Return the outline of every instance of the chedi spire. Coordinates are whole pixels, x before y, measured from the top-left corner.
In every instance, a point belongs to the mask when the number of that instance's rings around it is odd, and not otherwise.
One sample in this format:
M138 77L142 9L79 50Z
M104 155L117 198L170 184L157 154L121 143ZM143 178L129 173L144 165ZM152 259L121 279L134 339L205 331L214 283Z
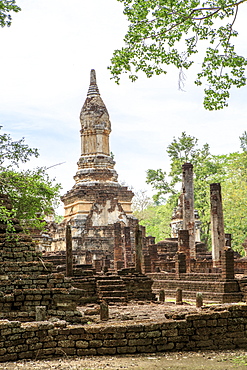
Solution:
M86 99L81 110L80 116L81 128L81 155L78 164L78 170L75 177L76 184L97 182L104 183L113 183L117 184L117 174L114 168L115 163L110 155L109 138L111 130L111 124L109 114L105 105L100 95L96 80L96 75L95 70L92 69L90 75L90 83Z
M96 73L94 69L92 69L90 75L90 83L88 91L87 96L94 95L100 95L99 92L99 90L97 84L96 77Z

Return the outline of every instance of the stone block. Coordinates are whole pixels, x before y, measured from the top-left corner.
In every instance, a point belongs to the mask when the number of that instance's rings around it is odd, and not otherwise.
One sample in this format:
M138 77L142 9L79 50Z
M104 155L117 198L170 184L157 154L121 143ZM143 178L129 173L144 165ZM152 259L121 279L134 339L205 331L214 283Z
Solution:
M126 339L107 339L109 340L104 340L103 342L103 346L110 347L119 347L126 346L128 342L128 340Z
M117 353L120 354L124 354L135 353L136 351L136 347L134 346L125 346L123 347L117 347Z
M111 348L104 347L100 347L102 348L97 348L97 354L102 355L112 355L116 354L117 351L115 347L109 347Z
M92 340L90 341L89 342L89 347L95 348L102 347L103 343L101 340Z
M79 340L78 339L75 343L76 348L88 348L89 344L88 341Z
M128 341L128 345L131 346L146 346L152 344L152 339L129 339Z
M80 356L92 356L97 354L97 350L94 348L89 348L83 349L79 348L78 350L77 348L77 355Z
M175 344L171 342L163 345L157 345L157 351L161 351L163 352L171 350L173 350L175 346Z

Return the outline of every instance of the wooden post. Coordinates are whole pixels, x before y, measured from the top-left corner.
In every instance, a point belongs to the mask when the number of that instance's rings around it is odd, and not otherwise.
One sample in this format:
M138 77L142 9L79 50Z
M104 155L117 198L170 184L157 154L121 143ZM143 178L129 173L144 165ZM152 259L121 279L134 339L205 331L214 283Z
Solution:
M66 276L68 277L73 276L73 262L72 245L72 240L71 227L68 223L66 226Z

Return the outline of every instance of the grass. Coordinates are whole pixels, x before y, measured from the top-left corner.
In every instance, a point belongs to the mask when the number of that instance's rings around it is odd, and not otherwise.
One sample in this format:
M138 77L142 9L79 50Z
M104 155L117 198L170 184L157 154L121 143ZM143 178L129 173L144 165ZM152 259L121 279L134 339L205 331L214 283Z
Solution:
M242 365L247 366L247 355L240 355L242 356L238 356L230 359L230 361L238 365Z

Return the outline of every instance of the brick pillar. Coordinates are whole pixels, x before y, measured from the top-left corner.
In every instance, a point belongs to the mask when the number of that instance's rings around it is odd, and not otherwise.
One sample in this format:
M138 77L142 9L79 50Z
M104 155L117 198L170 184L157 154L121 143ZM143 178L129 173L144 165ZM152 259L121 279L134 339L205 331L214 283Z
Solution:
M96 260L93 260L93 267L95 268L96 272L101 272L102 270L102 260L98 259L94 259Z
M220 255L223 250L225 246L225 235L224 230L223 211L222 206L221 189L221 185L218 183L210 184L210 191L211 213L211 222L212 244L212 252L213 266L217 268L220 264Z
M143 263L144 273L150 273L152 272L151 265L151 260L150 255L144 255L143 258Z
M154 244L155 244L155 237L151 236L147 236L146 239L146 245L148 246Z
M107 255L104 260L104 266L105 270L106 270L110 269L111 265L111 261L109 257Z
M114 269L117 270L122 266L124 265L124 258L122 245L121 228L121 224L119 223L115 223L114 226ZM120 264L117 262L121 261L122 263Z
M185 254L186 258L186 271L189 272L190 270L190 251L189 238L189 234L188 230L178 230L178 252L181 252Z
M242 244L243 248L245 252L245 256L247 256L247 237Z
M225 233L225 246L231 247L232 235L233 234Z
M86 251L85 256L85 264L92 264L92 255L91 251Z
M133 262L132 257L133 256L131 244L130 227L124 227L123 231L124 233L124 257L125 267L127 268L131 266Z
M176 303L177 305L181 305L183 304L182 295L182 290L181 288L177 288L176 291Z
M142 231L139 225L136 226L135 235L135 262L136 270L138 273L142 273L142 241L143 243Z
M186 255L184 254L185 253L177 252L175 256L175 267L176 275L178 278L181 273L186 273Z
M148 250L150 258L151 268L151 272L156 272L154 271L155 269L155 261L158 261L158 257L157 246L158 245L152 244L148 246Z
M189 238L190 254L191 258L196 258L195 241L195 229L194 206L194 197L193 174L193 165L189 163L185 163L182 165L183 181L183 229L188 230L189 234Z
M225 247L221 253L221 260L222 278L225 280L234 279L234 251L229 247Z
M72 245L72 240L71 227L68 223L66 226L66 276L68 277L73 276L73 262Z

